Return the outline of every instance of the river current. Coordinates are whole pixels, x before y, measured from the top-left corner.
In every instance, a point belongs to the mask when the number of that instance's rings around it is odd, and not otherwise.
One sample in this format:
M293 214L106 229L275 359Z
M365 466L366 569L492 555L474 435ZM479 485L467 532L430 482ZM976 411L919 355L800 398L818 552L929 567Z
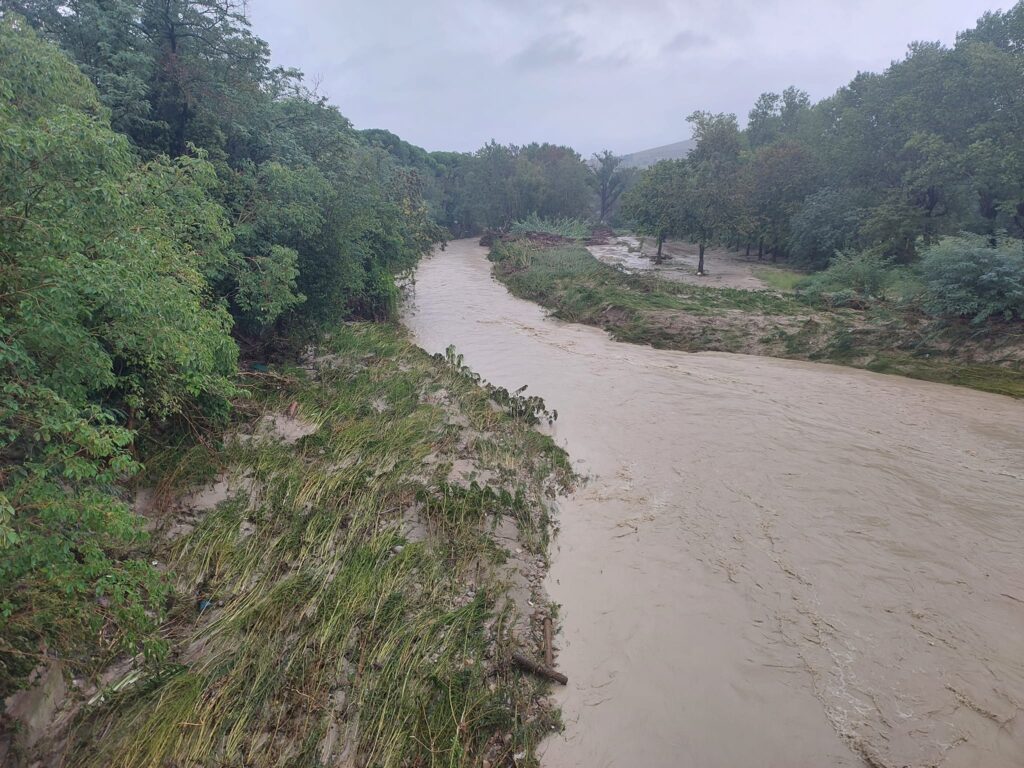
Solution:
M485 249L470 241L456 241L421 264L405 320L420 346L433 353L454 344L469 366L495 384L541 396L559 415L552 432L588 481L560 504L548 591L561 606L558 665L571 681L557 693L567 728L546 742L541 763L549 768L619 766L929 766L1001 768L1024 764L1024 405L1009 398L833 366L715 353L687 354L613 342L602 330L553 320L537 305L514 298L491 277Z

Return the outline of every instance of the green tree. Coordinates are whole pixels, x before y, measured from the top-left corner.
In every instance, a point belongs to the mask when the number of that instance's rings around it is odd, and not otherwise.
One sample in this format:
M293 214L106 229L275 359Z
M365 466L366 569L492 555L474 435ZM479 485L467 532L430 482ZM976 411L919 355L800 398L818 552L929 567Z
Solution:
M662 161L640 172L636 182L623 197L622 213L628 218L639 233L654 236L657 241L655 263L663 262L663 244L668 237L683 235L680 200L680 183L683 177L685 161Z
M739 193L742 141L735 114L714 114L698 111L689 116L688 121L693 127L693 136L697 143L689 158L680 166L683 171L680 187L680 213L679 230L697 244L699 253L697 275L705 275L705 253L707 246L726 234L736 221L740 211Z
M774 259L786 248L790 235L789 228L792 217L798 212L806 197L818 188L818 171L815 160L808 150L800 144L783 139L775 143L759 147L750 154L738 176L742 201L750 225L748 231L757 239L759 259L767 249Z
M621 166L622 158L615 156L610 150L605 150L600 153L595 153L591 167L594 177L598 200L598 219L602 224L607 222L619 198L627 186L632 173L630 169Z
M4 490L0 496L0 655L3 688L14 685L41 644L60 654L88 651L101 625L121 647L155 652L159 645L149 633L160 614L163 588L154 571L124 554L141 535L135 517L120 499L117 484L137 468L129 450L135 428L177 414L222 413L233 389L236 348L230 337L231 317L209 290L205 275L225 263L231 238L222 211L206 194L216 177L202 159L156 160L140 165L126 138L111 131L108 113L91 85L61 53L38 39L19 18L9 15L0 20L0 327L0 366L5 384L0 390L0 452Z
M859 250L863 245L860 234L865 214L862 197L853 191L827 187L808 195L790 220L787 248L790 257L800 265L818 269L826 268L838 252Z

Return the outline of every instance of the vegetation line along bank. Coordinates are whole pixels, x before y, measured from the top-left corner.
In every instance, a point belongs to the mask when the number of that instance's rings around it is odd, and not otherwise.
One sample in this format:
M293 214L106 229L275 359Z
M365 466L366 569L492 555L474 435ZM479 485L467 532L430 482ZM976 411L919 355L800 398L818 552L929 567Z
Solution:
M797 277L798 291L754 290L708 287L663 279L654 274L631 273L598 260L581 244L552 244L552 233L515 236L495 241L490 252L496 276L517 296L538 302L562 319L604 327L618 340L692 352L705 351L734 352L842 364L1024 398L1024 371L1021 364L1024 337L1018 323L990 319L981 327L959 318L930 315L922 308L920 299L878 298L852 307L836 301L835 284L858 284L859 280L881 279L876 275L863 275L863 262L838 261L831 269L814 277ZM841 269L856 273L837 279ZM984 243L976 247L988 252L991 247Z
M539 735L556 723L536 683L507 667L511 646L536 654L529 600L546 612L541 594L531 593L543 569L548 497L569 480L564 455L528 427L542 404L481 385L448 361L429 360L389 325L343 327L344 320L387 320L398 303L395 275L410 268L443 234L430 218L416 177L304 86L297 72L269 67L267 50L231 3L25 3L0 15L0 698L6 699L0 742L3 763L65 760L78 765L301 765L345 759L384 765L530 760ZM303 367L296 362L324 328L335 330L322 358ZM130 497L136 487L150 490L135 509Z

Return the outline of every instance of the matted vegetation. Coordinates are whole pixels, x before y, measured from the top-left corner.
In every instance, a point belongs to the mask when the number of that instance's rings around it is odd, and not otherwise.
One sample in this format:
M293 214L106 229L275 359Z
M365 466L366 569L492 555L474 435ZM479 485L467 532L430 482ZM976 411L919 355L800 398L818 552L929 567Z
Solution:
M262 765L362 764L376 766L477 764L486 757L494 765L533 764L535 745L559 720L544 700L543 686L508 667L506 660L513 643L534 653L530 616L524 616L509 585L543 561L550 523L547 500L572 480L566 455L529 425L544 404L519 402L512 392L501 406L453 356L429 358L393 326L351 325L334 332L322 354L302 367L278 370L257 379L247 419L219 448L196 444L162 465L191 468L175 482L211 478L230 490L214 509L191 511L177 503L159 504L145 512L155 530L153 558L165 563L176 600L163 631L173 650L167 663L149 667L136 683L105 694L106 704L84 711L76 725L73 763L80 766Z

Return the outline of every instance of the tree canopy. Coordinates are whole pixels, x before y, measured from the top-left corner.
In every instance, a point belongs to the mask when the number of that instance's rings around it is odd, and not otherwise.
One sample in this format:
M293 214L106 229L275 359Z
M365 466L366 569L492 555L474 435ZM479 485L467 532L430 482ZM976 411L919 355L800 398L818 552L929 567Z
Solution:
M419 176L304 85L298 72L270 66L267 46L250 31L240 4L202 0L73 0L63 4L26 0L0 15L0 358L4 384L0 393L0 687L5 694L27 674L40 647L58 655L87 653L101 631L108 646L158 655L161 643L152 631L162 614L163 582L149 565L130 556L141 535L138 519L122 499L122 483L139 469L137 437L222 420L235 396L239 341L264 345L295 327L314 328L329 320L390 317L397 303L396 274L412 267L443 235L429 213Z
M942 238L963 232L1024 238L1024 153L1019 145L1024 116L1024 53L1019 42L1024 36L1024 2L1007 11L986 14L974 29L961 33L952 48L934 43L912 43L905 57L880 74L861 73L832 96L813 105L806 93L794 87L762 94L751 109L745 130L739 130L735 116L696 112L690 119L697 144L687 161L674 167L683 179L696 179L693 194L679 199L671 231L699 242L710 237L723 244L757 246L760 252L814 267L825 267L839 249L858 247L899 263L909 263ZM665 210L648 193L666 169L650 169L643 174L629 208L642 228ZM705 216L713 211L716 219L710 227ZM662 188L686 188L660 181Z

